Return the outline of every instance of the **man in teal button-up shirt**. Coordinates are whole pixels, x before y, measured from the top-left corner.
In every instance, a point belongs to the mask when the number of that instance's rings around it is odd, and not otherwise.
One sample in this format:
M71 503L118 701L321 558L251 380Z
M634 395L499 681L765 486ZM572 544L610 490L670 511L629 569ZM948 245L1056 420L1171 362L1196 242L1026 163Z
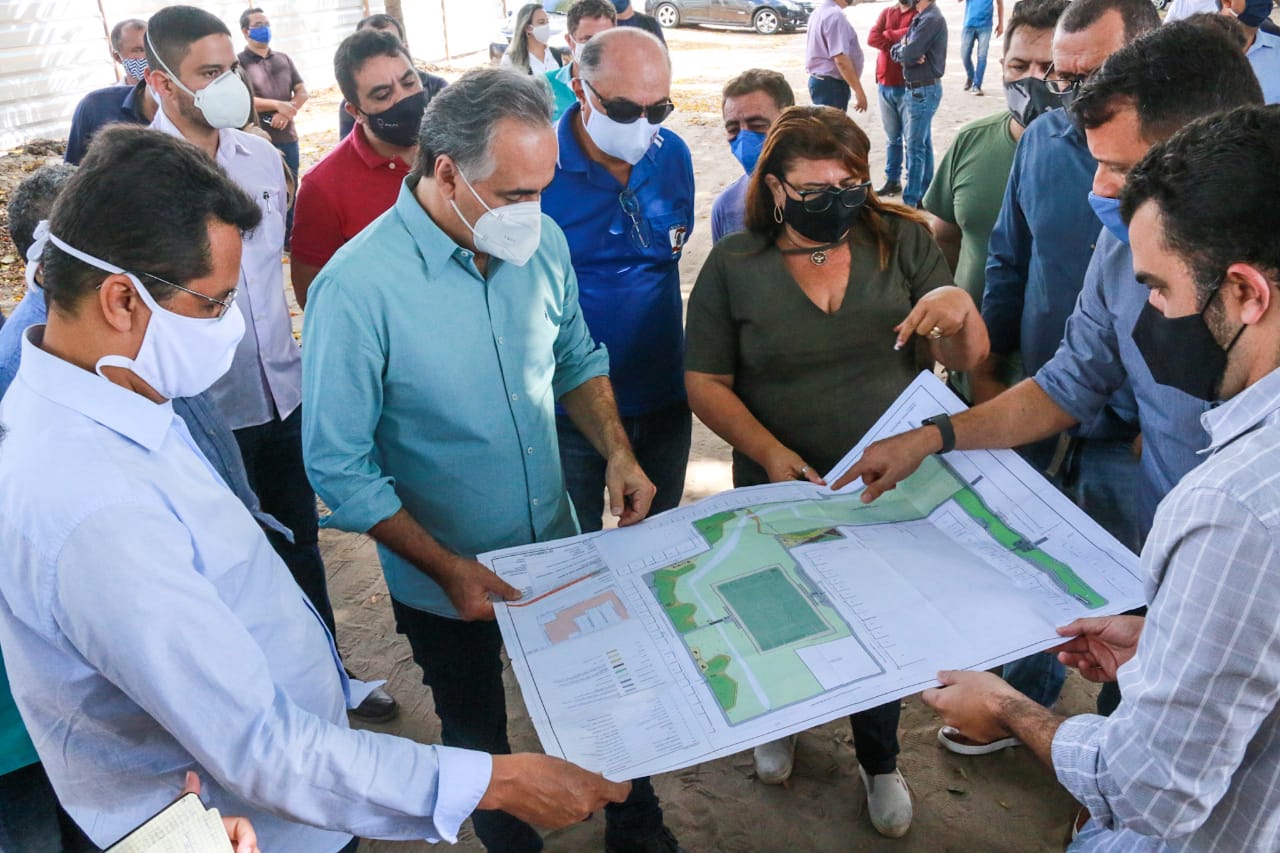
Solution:
M549 95L540 81L491 68L469 73L432 100L422 124L417 163L393 208L339 250L311 287L304 329L304 444L309 476L332 512L324 525L373 535L391 593L399 630L407 636L432 692L445 743L497 753L509 753L499 651L501 643L489 596L516 598L520 594L473 559L482 551L576 534L557 449L554 405L558 399L610 462L610 499L622 525L640 521L647 512L655 489L639 468L622 429L609 381L607 353L593 341L579 310L576 278L564 236L548 217L522 218L553 178L556 154ZM476 812L476 832L489 849L538 850L542 841L530 826L502 812Z

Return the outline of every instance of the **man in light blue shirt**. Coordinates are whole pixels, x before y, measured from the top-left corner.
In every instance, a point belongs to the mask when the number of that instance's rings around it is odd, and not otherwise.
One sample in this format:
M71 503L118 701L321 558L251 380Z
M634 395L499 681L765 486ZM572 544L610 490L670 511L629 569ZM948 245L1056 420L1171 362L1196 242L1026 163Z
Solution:
M564 235L539 209L539 197L554 175L556 150L549 93L540 80L498 69L471 71L432 99L420 127L418 159L394 206L336 253L311 286L304 328L304 445L309 475L332 514L322 523L375 538L400 632L406 635L432 694L445 743L500 754L508 752L499 634L490 595L513 599L520 594L474 559L483 551L572 535L577 529L561 471L554 408L557 398L608 460L611 504L625 525L644 518L655 490L634 459L613 401L606 352L593 341L579 308L576 281ZM541 837L517 815L483 810L473 818L477 834L490 851L541 850Z
M565 825L627 790L546 756L494 757L348 729L345 716L350 690L330 635L243 504L234 497L198 448L168 398L202 392L228 367L243 327L236 299L242 233L260 221L258 205L197 150L149 130L121 125L103 130L53 213L43 268L49 323L28 329L19 376L0 405L0 551L11 560L0 578L0 635L14 697L60 801L96 844L106 847L173 799L187 769L201 774L208 803L251 820L265 849L290 853L332 853L354 849L353 834L403 839L453 840L465 816L478 805L504 807L550 825ZM120 208L150 210L146 218L120 223ZM564 799L559 815L537 807L547 796ZM568 792L566 785L587 785L585 798Z
M722 96L722 112L728 144L734 156L742 165L745 173L734 181L717 196L712 205L711 223L713 243L730 233L743 230L747 188L768 132L783 110L795 104L794 93L783 75L776 71L765 69L748 69L725 84Z

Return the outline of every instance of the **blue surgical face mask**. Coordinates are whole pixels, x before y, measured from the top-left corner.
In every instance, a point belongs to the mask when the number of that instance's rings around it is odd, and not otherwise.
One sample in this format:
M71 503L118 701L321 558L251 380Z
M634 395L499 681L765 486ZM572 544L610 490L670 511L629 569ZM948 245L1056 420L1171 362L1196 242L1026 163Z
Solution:
M1123 221L1120 210L1120 202L1118 198L1111 198L1098 195L1090 191L1088 198L1090 205L1101 222L1115 237L1125 244L1129 243L1128 227Z
M261 44L268 44L271 39L271 29L268 24L263 26L253 27L248 29L248 37L252 40Z
M748 175L753 172L761 152L765 138L765 133L747 130L740 130L737 136L729 143L731 151L741 164Z
M1273 0L1247 0L1245 8L1236 18L1246 26L1255 28L1260 27L1265 20L1269 17L1273 7Z

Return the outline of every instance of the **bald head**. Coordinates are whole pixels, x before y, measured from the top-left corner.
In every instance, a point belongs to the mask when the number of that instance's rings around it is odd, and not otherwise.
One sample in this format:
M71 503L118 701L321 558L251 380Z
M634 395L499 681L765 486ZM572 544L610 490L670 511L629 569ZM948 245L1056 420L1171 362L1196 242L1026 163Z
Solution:
M622 83L626 79L646 81L646 88L655 85L662 89L660 97L669 97L671 64L666 48L656 37L639 29L628 27L616 27L595 35L584 47L579 63L581 76L592 83L609 86L615 81ZM641 100L636 103L650 103L652 100Z

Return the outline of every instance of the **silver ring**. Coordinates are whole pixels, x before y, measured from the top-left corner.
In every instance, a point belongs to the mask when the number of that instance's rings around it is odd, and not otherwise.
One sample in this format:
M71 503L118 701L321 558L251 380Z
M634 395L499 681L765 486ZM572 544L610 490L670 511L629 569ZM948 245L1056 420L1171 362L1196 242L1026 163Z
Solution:
M809 466L805 465L800 469L799 474L801 477L805 476L808 470L809 470Z

